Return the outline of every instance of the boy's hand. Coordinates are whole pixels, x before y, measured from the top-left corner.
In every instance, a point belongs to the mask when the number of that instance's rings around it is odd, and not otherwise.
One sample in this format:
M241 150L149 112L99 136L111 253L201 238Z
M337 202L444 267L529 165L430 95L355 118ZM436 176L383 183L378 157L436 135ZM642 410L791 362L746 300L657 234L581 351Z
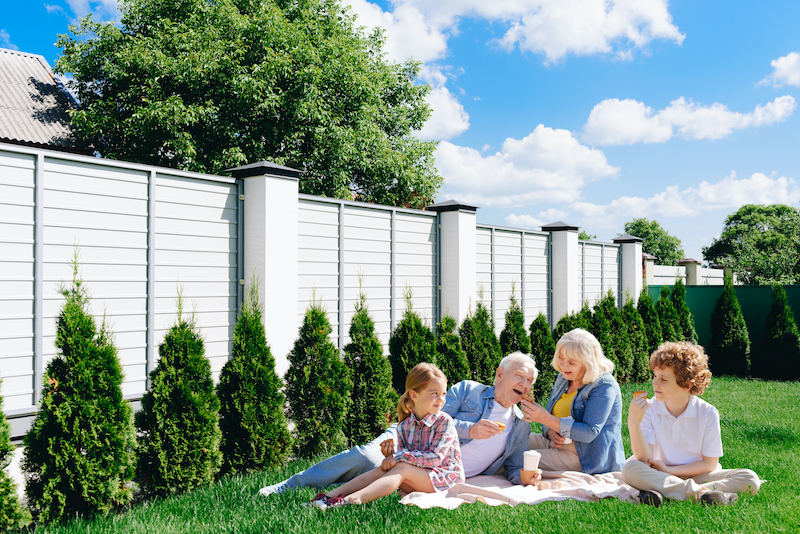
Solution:
M388 456L386 457L385 457L381 464L381 470L384 471L388 471L392 469L397 463L393 456Z
M645 392L637 392L633 397L629 406L628 423L629 427L632 426L638 427L642 421L649 404L647 401L647 397Z
M650 467L656 470L664 472L668 472L666 466L662 461L649 459L647 463Z
M388 439L381 443L380 445L383 456L386 457L393 455L395 451L394 443L394 439Z

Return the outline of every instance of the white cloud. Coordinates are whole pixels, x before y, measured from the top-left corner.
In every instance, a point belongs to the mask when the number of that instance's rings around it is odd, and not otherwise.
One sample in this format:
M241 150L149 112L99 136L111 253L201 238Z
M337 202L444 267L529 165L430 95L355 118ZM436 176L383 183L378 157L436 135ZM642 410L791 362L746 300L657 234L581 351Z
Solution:
M526 204L571 202L579 197L581 188L586 182L614 176L619 172L619 168L609 165L602 151L581 145L567 130L554 129L539 125L532 133L522 139L507 138L500 151L492 155L482 156L479 151L447 142L440 143L435 154L438 169L446 181L439 196L442 200L453 199L481 206L521 206Z
M421 130L414 134L423 139L445 140L458 136L469 128L469 116L463 106L453 94L445 86L433 87L426 99L432 108L432 114Z
M525 214L523 215L517 215L512 213L505 217L505 225L516 228L540 229L541 226L547 223L530 215Z
M763 84L771 84L777 87L785 85L800 86L800 53L796 52L792 52L786 55L770 62L774 72L759 83Z
M90 13L92 13L94 19L98 21L119 21L120 16L120 12L117 0L65 0L76 17L84 17Z
M59 13L64 13L64 10L62 6L57 5L53 5L47 4L45 2L44 6L48 14Z
M10 34L4 29L0 29L0 47L15 50L19 50L19 47L15 45L11 42Z
M768 125L786 120L796 109L797 103L791 95L779 97L763 106L757 105L753 112L745 114L731 111L719 102L706 107L679 97L667 107L657 112L644 104L635 100L606 99L593 108L583 130L582 140L598 146L664 142L675 136L688 140L707 139L718 139L730 134L733 130Z

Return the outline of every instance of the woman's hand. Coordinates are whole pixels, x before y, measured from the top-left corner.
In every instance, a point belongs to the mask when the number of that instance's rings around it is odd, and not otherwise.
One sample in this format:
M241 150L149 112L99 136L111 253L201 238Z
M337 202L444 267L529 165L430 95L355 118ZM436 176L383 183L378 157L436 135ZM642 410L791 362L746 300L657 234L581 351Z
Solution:
M393 456L388 456L386 457L385 457L381 464L381 470L384 471L388 471L392 469L397 463Z
M548 433L548 437L551 441L554 447L559 448L564 445L566 439L553 429L549 429Z
M394 443L394 439L388 439L381 443L380 445L383 456L386 457L393 455L395 451Z
M482 419L471 426L469 432L469 439L487 439L503 431L502 430L501 426L494 422L486 419Z
M523 398L520 403L520 408L523 413L525 421L529 423L532 422L536 422L545 424L545 420L549 413L546 409L537 403Z

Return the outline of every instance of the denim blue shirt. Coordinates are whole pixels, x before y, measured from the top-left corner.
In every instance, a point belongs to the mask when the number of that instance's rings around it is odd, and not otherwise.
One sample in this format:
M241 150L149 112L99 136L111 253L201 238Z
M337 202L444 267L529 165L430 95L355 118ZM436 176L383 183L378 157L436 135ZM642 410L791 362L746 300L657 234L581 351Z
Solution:
M469 380L465 380L454 385L448 391L445 405L443 410L453 418L461 446L470 442L469 433L470 428L481 419L489 419L493 408L495 397L494 386L488 386ZM514 419L512 429L508 439L504 453L493 462L480 474L485 475L494 475L503 465L506 478L514 484L521 484L520 471L523 465L523 454L529 448L530 425L524 421L522 413L518 406L513 406Z
M596 474L614 471L620 471L625 461L621 432L622 404L620 388L611 374L606 373L595 381L579 388L571 405L571 416L562 418L557 432L564 437L571 438L574 442L583 473ZM569 389L569 383L560 372L557 377L546 410L551 413L554 404ZM543 434L546 438L549 428L543 425Z

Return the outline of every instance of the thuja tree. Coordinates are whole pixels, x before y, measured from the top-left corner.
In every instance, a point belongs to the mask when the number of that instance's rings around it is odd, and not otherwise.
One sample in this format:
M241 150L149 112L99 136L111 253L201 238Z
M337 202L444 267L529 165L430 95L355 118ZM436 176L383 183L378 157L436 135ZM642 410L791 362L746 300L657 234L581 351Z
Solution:
M559 319L552 333L552 336L555 342L556 342L566 333L576 328L583 328L589 331L589 328L584 326L582 321L578 317L576 313L569 313L571 314L566 314Z
M351 444L362 444L370 441L383 432L393 419L396 405L396 395L392 386L392 377L391 366L383 354L383 349L375 331L374 323L368 312L365 293L361 292L355 306L355 312L349 330L350 343L345 346L345 362L348 367L352 384L351 405L348 411L345 423L345 434Z
M640 294L637 303L637 309L645 326L645 331L647 339L648 353L652 353L664 341L660 321L653 300L649 295L645 287Z
M18 499L16 486L11 478L6 472L6 468L10 464L12 451L15 449L10 440L10 429L3 411L3 399L0 395L0 531L10 531L24 526L28 521L27 514L23 512ZM2 385L2 380L0 380L0 388Z
M486 384L492 384L497 367L502 358L502 354L495 330L494 320L491 316L491 312L486 308L482 302L478 302L474 313L468 314L463 321L459 331L463 347L467 355L473 380Z
M612 325L609 316L605 313L603 309L596 306L594 311L592 323L589 330L596 338L600 344L604 354L608 359L614 363L614 375L620 382L624 374L617 355L616 347L612 331Z
M275 370L275 360L267 343L263 321L264 310L259 298L259 280L253 279L241 307L234 331L231 358L222 368L217 387L217 395L220 401L220 419L222 464L220 474L260 471L283 464L292 448L292 440L284 410L285 399L282 392L283 382Z
M676 280L671 293L671 300L674 308L677 315L680 328L680 333L685 341L689 341L693 343L697 343L697 336L693 316L685 300L686 296L686 287L679 276Z
M288 356L290 366L285 376L288 405L288 415L295 425L295 449L298 456L308 458L321 454L329 454L346 446L344 431L345 418L350 402L349 396L352 386L346 365L340 360L338 350L329 339L332 329L323 305L314 299L307 310L297 338Z
M182 493L211 483L221 464L219 417L219 400L215 394L210 363L205 356L204 341L192 313L188 318L184 313L184 299L179 288L177 302L177 321L169 329L158 348L159 362L150 375L151 386L142 399L142 409L136 413L136 425L139 436L137 477L146 495L168 495Z
M45 371L41 399L36 417L24 440L25 450L21 469L26 473L28 504L37 521L45 523L55 522L80 515L104 514L130 501L132 492L126 483L133 475L135 437L131 409L122 394L123 373L111 335L104 321L99 330L89 310L89 300L86 289L78 274L77 253L73 263L73 279L71 284L63 285L60 291L65 299L56 321L56 357L49 362Z
M767 317L763 338L756 357L752 359L752 375L771 380L795 380L800 379L800 332L794 318L794 314L788 304L786 293L782 286L774 285L773 290L773 301Z
M617 368L615 370L617 376L619 380L629 380L632 374L633 360L633 355L628 334L627 326L623 320L620 310L617 306L613 292L610 289L603 298L596 303L593 317L596 319L601 315L605 316L608 323L608 341L616 359Z
M662 337L664 341L683 341L683 337L682 330L680 326L680 321L670 298L670 289L666 286L662 286L656 306L656 309L661 327L662 333Z
M726 273L723 290L718 298L711 316L711 337L708 348L709 364L711 371L716 375L733 375L746 378L749 370L750 342L748 332L741 309L736 296L731 276Z
M577 322L575 328L581 328L588 331L591 330L594 315L591 309L587 300L584 300L581 308L575 315L575 317Z
M404 392L407 373L420 362L436 363L436 343L434 334L431 330L422 320L418 313L413 310L413 296L410 288L406 288L404 296L406 308L402 319L391 334L389 342L390 361L392 369L392 385L400 395Z
M632 360L630 370L630 377L633 382L646 381L650 378L649 361L650 353L648 346L646 327L642 318L638 311L630 294L626 293L625 303L621 312L622 321L626 325L632 356Z
M553 384L558 373L552 365L552 361L555 353L556 343L551 333L549 324L545 315L541 311L532 322L530 326L531 355L534 359L539 372L537 380L534 386L534 396L539 403L546 405L548 399L552 389Z
M448 380L448 385L452 385L464 380L471 379L471 373L468 360L461 343L461 339L455 332L457 325L455 318L448 313L442 319L437 326L437 333L438 335L436 345L437 356L436 357L438 366L444 373Z
M515 289L515 285L512 283L510 298L510 304L505 316L505 324L500 336L500 345L502 354L505 355L518 351L527 354L530 352L530 341L524 327L524 314L522 309L516 298Z

